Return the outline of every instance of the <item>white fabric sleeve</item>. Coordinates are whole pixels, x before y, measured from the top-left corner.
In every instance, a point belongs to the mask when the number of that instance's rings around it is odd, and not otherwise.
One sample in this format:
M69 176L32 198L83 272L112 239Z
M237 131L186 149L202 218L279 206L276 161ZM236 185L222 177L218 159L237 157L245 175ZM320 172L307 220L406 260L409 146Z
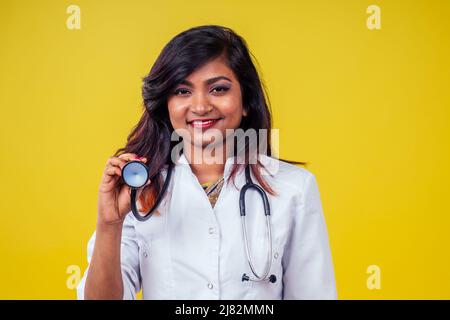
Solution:
M327 230L319 191L316 179L313 173L308 171L308 176L303 187L303 191L298 193L295 199L294 221L282 261L283 269L283 299L287 300L302 299L314 300L337 299L337 295L333 265Z
M121 243L121 267L124 291L123 298L125 300L136 300L136 293L140 291L141 287L141 280L139 264L139 248L135 233L134 223L135 219L128 213L123 223ZM87 245L87 257L88 265L81 280L80 281L77 287L77 300L84 300L84 291L85 283L89 268L90 263L94 248L96 234L95 230Z

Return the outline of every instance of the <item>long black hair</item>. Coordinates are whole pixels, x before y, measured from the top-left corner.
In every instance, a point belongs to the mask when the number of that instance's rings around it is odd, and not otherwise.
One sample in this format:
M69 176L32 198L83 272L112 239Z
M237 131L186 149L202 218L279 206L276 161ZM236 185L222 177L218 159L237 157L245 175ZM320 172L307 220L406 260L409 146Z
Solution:
M229 68L233 71L239 81L242 94L242 104L247 112L247 116L242 118L240 126L243 130L254 129L258 132L261 128L266 130L269 138L272 121L268 96L264 85L261 81L252 59L256 60L249 50L245 40L231 29L227 27L216 25L205 25L191 28L176 35L163 49L148 74L143 79L142 93L144 111L141 118L128 137L126 146L117 150L115 156L124 153L133 153L148 158L147 164L151 175L156 177L150 184L145 187L141 194L140 199L142 210L146 212L152 207L155 200L162 188L162 175L158 172L171 161L171 151L178 142L170 140L174 129L171 124L169 116L167 103L170 93L195 70L209 61L223 55ZM251 170L260 185L270 194L276 195L276 193L262 176L260 170L263 165L259 161L254 164L250 163ZM233 183L236 174L245 164L235 163L230 173ZM266 142L266 155L272 156L270 137ZM294 164L307 164L304 162L292 161L279 159Z

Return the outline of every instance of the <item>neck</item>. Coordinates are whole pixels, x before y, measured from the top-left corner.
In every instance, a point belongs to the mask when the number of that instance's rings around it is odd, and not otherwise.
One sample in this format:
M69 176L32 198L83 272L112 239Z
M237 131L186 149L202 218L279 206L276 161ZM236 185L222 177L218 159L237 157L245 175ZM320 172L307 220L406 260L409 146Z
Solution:
M224 152L223 147L218 147L214 149L210 152L206 152L204 148L200 148L192 145L188 148L184 148L186 158L190 165L192 171L197 177L197 178L201 184L209 182L215 181L221 177L224 173L225 163L228 157L226 152Z

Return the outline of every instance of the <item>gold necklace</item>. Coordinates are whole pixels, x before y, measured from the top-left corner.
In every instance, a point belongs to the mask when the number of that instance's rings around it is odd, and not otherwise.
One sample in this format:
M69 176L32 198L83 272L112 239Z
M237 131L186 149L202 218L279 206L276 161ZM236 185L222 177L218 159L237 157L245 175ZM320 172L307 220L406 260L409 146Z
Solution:
M224 178L222 175L222 177L217 180L217 181L206 188L205 191L213 208L214 208L216 202L219 196L221 190L224 183Z

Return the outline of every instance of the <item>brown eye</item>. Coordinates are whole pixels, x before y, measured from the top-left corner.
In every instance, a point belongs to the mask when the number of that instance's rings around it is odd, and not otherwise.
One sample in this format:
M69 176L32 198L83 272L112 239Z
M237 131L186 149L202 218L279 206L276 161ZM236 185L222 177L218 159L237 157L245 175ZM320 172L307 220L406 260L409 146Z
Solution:
M188 90L184 88L181 88L174 91L175 96L176 95L181 95L179 94L180 92L182 96L184 94L190 91L188 91Z
M214 91L220 93L223 92L221 93L228 91L229 89L228 87L220 86L217 87L216 86L213 90L213 91L216 90L218 91Z

